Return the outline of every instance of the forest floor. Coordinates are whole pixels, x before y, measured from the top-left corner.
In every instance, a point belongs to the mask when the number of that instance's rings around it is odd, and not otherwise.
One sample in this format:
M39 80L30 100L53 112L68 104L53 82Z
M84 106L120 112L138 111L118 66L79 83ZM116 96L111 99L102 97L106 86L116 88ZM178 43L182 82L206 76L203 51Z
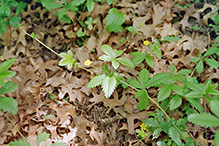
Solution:
M14 83L18 84L19 88L17 91L6 94L6 96L15 98L18 103L19 112L15 115L7 113L9 117L25 137L30 144L34 146L36 138L39 133L45 132L50 134L50 138L40 145L48 145L54 142L62 142L68 145L97 145L101 146L126 145L151 145L155 146L157 141L161 141L168 136L161 132L159 138L152 140L152 132L145 140L140 140L135 130L140 129L143 120L149 117L149 113L155 113L157 109L156 105L150 101L148 106L141 112L138 108L138 104L139 98L135 98L136 91L129 87L124 89L121 85L118 86L111 97L107 99L100 87L88 89L86 86L90 80L95 74L74 66L69 70L58 65L60 58L33 39L25 34L20 28L9 27L6 31L0 38L0 60L2 62L11 58L17 58L10 70L16 71L16 76L11 79ZM179 37L179 40L170 42L164 42L159 46L162 53L161 60L154 56L154 68L150 67L145 61L141 63L134 68L130 68L122 65L118 68L118 73L127 79L132 78L136 79L140 71L145 68L149 70L150 76L164 72L169 72L169 68L171 64L175 65L177 70L186 69L193 70L197 64L189 61L199 54L203 54L216 40L217 35L208 25L210 18L206 16L215 8L214 1L194 3L187 8L174 5L182 2L179 0L145 0L138 1L132 0L119 0L110 5L105 2L96 2L95 6L92 12L82 12L78 14L72 11L67 11L67 14L73 22L69 24L58 22L58 16L54 14L57 10L47 11L35 1L27 3L27 10L20 13L22 28L29 33L34 33L38 39L54 50L59 53L71 50L74 57L80 66L95 72L102 72L102 65L111 63L105 63L97 58L104 54L101 50L101 45L106 44L115 49L124 51L123 56L133 60L133 56L128 55L134 51L145 52L145 50L150 50L150 47L143 44L144 41L155 42L162 40L167 36L174 36ZM106 16L112 7L117 8L119 12L126 13L126 18L123 27L132 26L136 28L140 34L134 32L124 31L120 31L116 33L110 32L105 30ZM10 122L0 112L0 146L7 146L12 141L17 140L22 138ZM199 145L203 144L206 145L213 143L213 138L216 128L207 128L208 137L207 141L203 128L187 122L187 128L199 142ZM205 83L206 80L211 79L214 83L218 83L219 75L219 70L211 68L205 63L203 73L194 72L200 83ZM184 99L181 106L176 110L167 112L170 117L177 119L185 114L182 110L183 106L188 103ZM87 15L99 21L92 24L93 28L90 30L82 27L79 21L83 22L87 19ZM152 87L147 90L150 97L157 101L158 88ZM76 35L78 30L83 30L87 37L80 38ZM89 59L92 63L90 67L85 66L84 62ZM203 26L198 30L194 30L194 26L198 27ZM123 36L126 40L121 43Z

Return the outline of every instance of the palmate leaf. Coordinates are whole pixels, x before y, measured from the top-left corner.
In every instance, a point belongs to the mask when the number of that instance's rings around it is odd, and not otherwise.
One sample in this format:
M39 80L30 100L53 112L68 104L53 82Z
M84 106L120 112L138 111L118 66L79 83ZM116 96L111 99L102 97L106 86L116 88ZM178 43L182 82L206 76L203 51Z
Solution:
M208 113L199 113L201 114L195 113L197 114L192 114L188 116L188 121L193 123L197 125L208 127L212 127L219 126L219 119L212 115Z
M40 144L42 141L46 141L49 137L50 134L45 133L47 132L42 132L44 133L41 133L37 136L36 143L37 146L40 146Z
M176 128L172 127L170 127L169 132L169 134L172 139L177 145L181 145L181 141L179 137L180 135L178 131L177 132Z
M32 145L28 142L24 140L23 142L20 138L18 141L16 140L12 142L9 143L10 146L30 146Z
M159 73L155 75L151 78L149 80L147 83L147 86L145 87L155 86L159 84L168 80L169 78L170 80L171 74L169 73Z
M9 113L16 114L18 110L17 105L18 107L18 105L15 99L8 97L0 97L0 110L1 108L4 112L8 111Z
M100 85L103 81L106 76L105 74L100 74L102 75L98 75L92 78L89 83L88 82L87 88L92 88Z
M67 53L60 53L59 56L63 58L60 60L58 65L60 66L64 66L67 65L68 69L71 69L72 67L75 63L75 59L73 59L73 54L69 49Z
M110 77L108 76L104 78L102 84L102 88L105 94L105 97L108 98L111 96L114 91L115 87L116 87L117 81L115 77L114 76Z

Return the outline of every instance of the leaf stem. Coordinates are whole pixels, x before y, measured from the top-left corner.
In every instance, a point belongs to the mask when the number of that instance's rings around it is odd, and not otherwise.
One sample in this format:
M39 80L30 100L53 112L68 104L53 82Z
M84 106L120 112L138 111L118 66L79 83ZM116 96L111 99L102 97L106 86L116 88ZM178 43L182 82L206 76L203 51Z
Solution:
M20 132L16 126L6 114L0 109L0 110L3 114L10 122L21 136L25 141L27 141L21 132Z

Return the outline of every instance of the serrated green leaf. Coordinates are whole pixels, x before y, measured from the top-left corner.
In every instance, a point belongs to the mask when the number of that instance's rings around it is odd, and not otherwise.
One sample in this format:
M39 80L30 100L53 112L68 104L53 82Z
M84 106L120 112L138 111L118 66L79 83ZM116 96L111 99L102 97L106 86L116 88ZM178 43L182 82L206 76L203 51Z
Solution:
M36 142L36 145L39 146L42 141L45 141L49 138L50 134L48 134L45 132L41 133L37 136Z
M0 66L0 73L6 70L14 63L16 59L10 59L8 60L3 62Z
M111 96L115 89L116 85L117 82L115 77L114 76L110 77L109 76L105 77L102 83L102 88L105 94L105 97L108 98Z
M185 85L189 88L196 91L203 92L202 87L200 84L192 82L186 82Z
M136 80L132 79L130 79L129 84L136 88L142 88L141 84Z
M12 114L16 114L18 111L17 105L18 107L18 105L16 100L12 98L8 97L0 97L0 109L2 109L5 113L7 111Z
M147 83L147 86L145 87L155 86L159 84L164 82L165 81L169 80L171 76L171 74L169 73L159 73L155 75L151 78L149 80Z
M170 101L170 110L173 110L177 108L181 105L182 101L182 97L179 95L172 95L171 97L172 99Z
M178 76L187 75L191 73L191 70L185 69L181 69L183 70L178 71L176 75Z
M19 86L13 82L11 81L7 81L5 84L0 87L0 95L7 93L12 92L18 89Z
M161 87L158 93L158 97L157 98L159 102L164 100L170 96L171 92L171 86L170 85L166 85L166 86Z
M206 52L203 57L205 57L213 54L217 52L218 48L216 47L212 47L210 48L206 51Z
M142 62L145 58L145 54L144 54L141 52L134 52L130 54L130 55L134 57L132 61L133 64L136 65Z
M54 9L59 8L64 6L61 4L56 2L56 0L41 0L42 5L47 9L50 11L52 10L50 9Z
M169 133L169 134L172 139L177 145L181 145L182 144L180 138L179 139L180 135L179 132L175 129L177 128L171 127L170 126Z
M200 60L197 65L196 68L197 72L198 72L202 73L203 71L204 65L203 67L203 62L204 61Z
M123 57L118 58L115 60L117 60L122 64L131 68L134 68L134 66L132 62L127 58Z
M141 84L143 89L146 87L146 84L149 79L150 75L149 71L146 69L144 69L140 71L138 77L139 75L139 80Z
M182 91L181 87L175 84L172 84L171 87L174 92L182 96L183 95L183 91Z
M201 60L201 58L197 57L195 57L191 59L191 62L197 62Z
M141 97L138 104L138 108L141 112L143 110L148 106L149 102L148 94L146 90L145 89L143 90L142 91Z
M117 55L109 45L103 44L105 45L101 45L101 50L111 58L116 58L116 54Z
M203 127L205 126L206 128L208 127L212 127L219 126L219 119L212 115L208 113L202 113L198 114L199 113L195 114L192 114L188 116L188 121L193 123L197 125L199 125Z
M189 93L184 96L187 98L201 98L203 94L202 92L198 91L190 91Z
M115 8L111 8L113 9L110 9L107 16L106 17L106 30L113 32L115 32L115 33L122 30L122 26L121 26L125 20L125 13L119 13L117 9Z
M29 142L25 141L26 140L22 141L20 138L18 141L16 140L9 143L10 146L31 146Z
M148 54L145 58L146 63L151 67L153 68L154 64L153 57L149 55Z
M217 145L219 145L219 130L217 130L214 136L215 138L214 139L214 143Z
M87 0L86 5L89 12L91 12L93 10L95 3L93 0Z
M16 13L17 16L26 6L26 3L23 3L25 2L20 1L17 6Z
M205 60L207 64L216 69L219 67L219 64L216 60L208 58L203 59Z
M112 65L114 69L117 69L119 66L119 64L117 60L116 59L112 59Z
M152 127L159 127L160 125L156 119L154 118L148 118L144 123L149 126Z
M186 98L191 104L194 108L195 107L201 114L203 111L202 106L200 104L200 99L198 98Z
M106 76L105 74L101 74L103 75L98 75L92 78L89 83L88 82L87 88L92 88L100 85L100 83L101 85L103 81Z
M210 106L213 113L218 117L219 117L219 100L214 99L216 100L211 100L210 102Z

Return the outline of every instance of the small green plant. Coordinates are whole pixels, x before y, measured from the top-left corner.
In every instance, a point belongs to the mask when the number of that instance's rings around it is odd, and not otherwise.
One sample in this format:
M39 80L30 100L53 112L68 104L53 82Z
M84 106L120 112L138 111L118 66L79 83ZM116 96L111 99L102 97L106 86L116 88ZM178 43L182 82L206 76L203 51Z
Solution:
M26 5L27 4L21 1L18 3L14 0L1 0L0 3L0 27L1 25L0 30L0 36L6 31L7 27L9 24L14 27L18 27L19 22L21 19L18 15L25 7ZM16 7L16 11L14 16L11 16L11 9L14 7Z
M210 15L214 15L210 18L214 21L215 24L209 24L209 27L212 27L216 33L218 33L219 27L219 13L216 12L219 10L219 6L217 7L211 11Z
M111 8L113 9L110 9L107 16L106 17L106 30L111 31L109 32L114 32L123 31L123 27L121 25L124 23L125 19L125 14L123 13L119 13L117 9L115 8Z
M12 92L18 89L18 85L11 81L4 82L6 81L3 80L13 77L16 73L12 71L8 70L7 70L15 61L15 59L11 59L4 62L0 65L0 96L0 109L4 111L4 112L8 111L9 113L16 114L18 110L17 105L18 107L17 101L15 99L8 97L2 97L1 95L11 92Z
M96 18L94 21L91 16L90 18L89 16L88 20L85 21L85 25L86 24L88 29L91 30L93 29L93 25L91 25L97 23L97 22Z

